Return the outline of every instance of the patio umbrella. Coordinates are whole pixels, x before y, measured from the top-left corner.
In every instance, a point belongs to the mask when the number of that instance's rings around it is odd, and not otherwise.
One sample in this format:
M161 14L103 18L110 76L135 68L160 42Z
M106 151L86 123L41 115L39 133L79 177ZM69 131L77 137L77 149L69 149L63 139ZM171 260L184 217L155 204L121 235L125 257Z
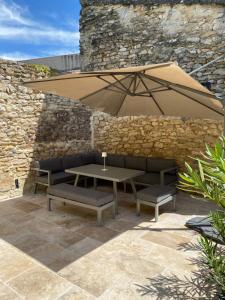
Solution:
M110 114L114 116L125 116L130 115L134 116L141 115L153 115L157 116L162 115L201 118L223 119L223 109L222 105L209 90L208 90L182 70L176 63L165 63L159 64L109 70L77 73L72 73L40 80L31 81L25 83L26 86L77 100L93 108Z

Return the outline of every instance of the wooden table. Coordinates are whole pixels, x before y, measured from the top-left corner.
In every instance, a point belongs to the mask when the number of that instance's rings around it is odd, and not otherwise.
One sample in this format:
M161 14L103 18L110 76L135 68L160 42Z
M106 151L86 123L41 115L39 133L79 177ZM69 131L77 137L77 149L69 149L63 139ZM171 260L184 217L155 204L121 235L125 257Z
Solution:
M66 169L65 172L73 174L76 174L76 179L74 185L76 186L78 182L79 178L80 174L81 175L94 178L94 185L96 188L96 179L102 179L106 180L111 181L113 182L113 186L114 198L116 209L117 214L118 212L118 198L117 183L120 182L125 182L125 181L130 183L135 197L136 199L136 190L133 178L144 174L145 172L143 171L131 169L122 168L107 166L105 171L104 169L103 171L103 167L102 165L92 164L88 164L90 165L86 165L69 169Z

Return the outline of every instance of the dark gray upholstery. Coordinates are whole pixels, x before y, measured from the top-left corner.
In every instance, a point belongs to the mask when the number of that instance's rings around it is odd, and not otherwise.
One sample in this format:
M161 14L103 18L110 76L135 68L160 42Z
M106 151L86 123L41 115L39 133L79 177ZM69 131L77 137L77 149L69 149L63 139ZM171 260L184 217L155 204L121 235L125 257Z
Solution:
M82 165L91 164L95 164L95 158L96 152L87 152L85 153L81 153Z
M77 154L73 155L62 157L63 166L64 170L67 169L69 169L74 167L78 167L82 165L82 159L81 154Z
M161 170L168 169L174 167L176 167L176 163L175 160L171 159L157 158L147 158L147 172L160 172Z
M74 201L98 207L100 207L104 205L113 201L113 194L105 192L93 190L94 189L89 189L78 187L73 186L68 184L64 183L60 184L48 187L47 194L52 195L60 198L64 198L70 200L74 200Z
M138 192L137 193L137 198L141 200L147 201L155 203L158 203L167 198L170 196L174 195L176 193L176 189L174 187L168 186L164 186L156 185L144 189Z
M51 177L51 183L49 184L53 184L53 185L65 182L67 182L75 180L75 175L69 174L70 173L61 172L57 172L59 173L55 173L51 174L50 179ZM38 178L37 176L37 181L41 183L48 184L48 176L39 176Z
M189 228L196 229L198 231L200 231L200 227L209 226L211 226L211 221L209 217L195 217L193 218L192 218L185 223L185 226Z
M134 169L146 171L146 158L144 157L138 157L130 156L126 156L125 159L125 167L130 169Z
M104 160L101 153L96 153L95 156L95 164L103 165L104 164Z
M135 182L138 183L143 184L147 184L151 185L160 184L160 173L147 173L145 174L135 178ZM177 176L176 175L172 175L165 173L164 176L164 184L167 185L176 182L177 178Z
M111 166L116 167L124 168L125 166L125 156L121 155L113 154L109 154L107 158L107 165Z
M46 170L50 170L53 174L54 173L60 172L64 170L62 160L62 158L51 158L53 159L41 160L39 162L40 169Z
M201 234L205 237L214 241L217 243L224 245L223 239L221 235L218 233L216 229L211 226L202 226L200 229Z

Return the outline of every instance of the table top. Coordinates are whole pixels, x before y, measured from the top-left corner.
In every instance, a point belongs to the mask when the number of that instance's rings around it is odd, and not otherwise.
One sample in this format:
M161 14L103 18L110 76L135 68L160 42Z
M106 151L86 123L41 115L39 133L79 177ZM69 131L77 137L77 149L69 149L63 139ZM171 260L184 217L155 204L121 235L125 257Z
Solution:
M105 171L103 170L104 166L102 165L92 164L88 164L90 165L86 165L69 169L66 169L65 172L75 174L87 176L111 181L120 182L125 181L144 174L145 172L143 171L131 169L115 167L107 166Z

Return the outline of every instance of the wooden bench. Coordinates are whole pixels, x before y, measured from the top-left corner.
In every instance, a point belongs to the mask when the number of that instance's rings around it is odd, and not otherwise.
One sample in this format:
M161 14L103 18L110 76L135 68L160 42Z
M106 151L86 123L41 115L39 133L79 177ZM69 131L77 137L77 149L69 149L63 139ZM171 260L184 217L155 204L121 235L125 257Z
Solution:
M98 225L102 225L102 214L103 210L108 209L106 208L112 207L113 217L115 217L115 205L114 198L112 193L104 192L71 185L64 183L48 187L47 193L48 199L48 210L51 211L51 204L52 200L57 200L61 201L65 203L69 203L74 205L91 209L97 211L97 221Z

